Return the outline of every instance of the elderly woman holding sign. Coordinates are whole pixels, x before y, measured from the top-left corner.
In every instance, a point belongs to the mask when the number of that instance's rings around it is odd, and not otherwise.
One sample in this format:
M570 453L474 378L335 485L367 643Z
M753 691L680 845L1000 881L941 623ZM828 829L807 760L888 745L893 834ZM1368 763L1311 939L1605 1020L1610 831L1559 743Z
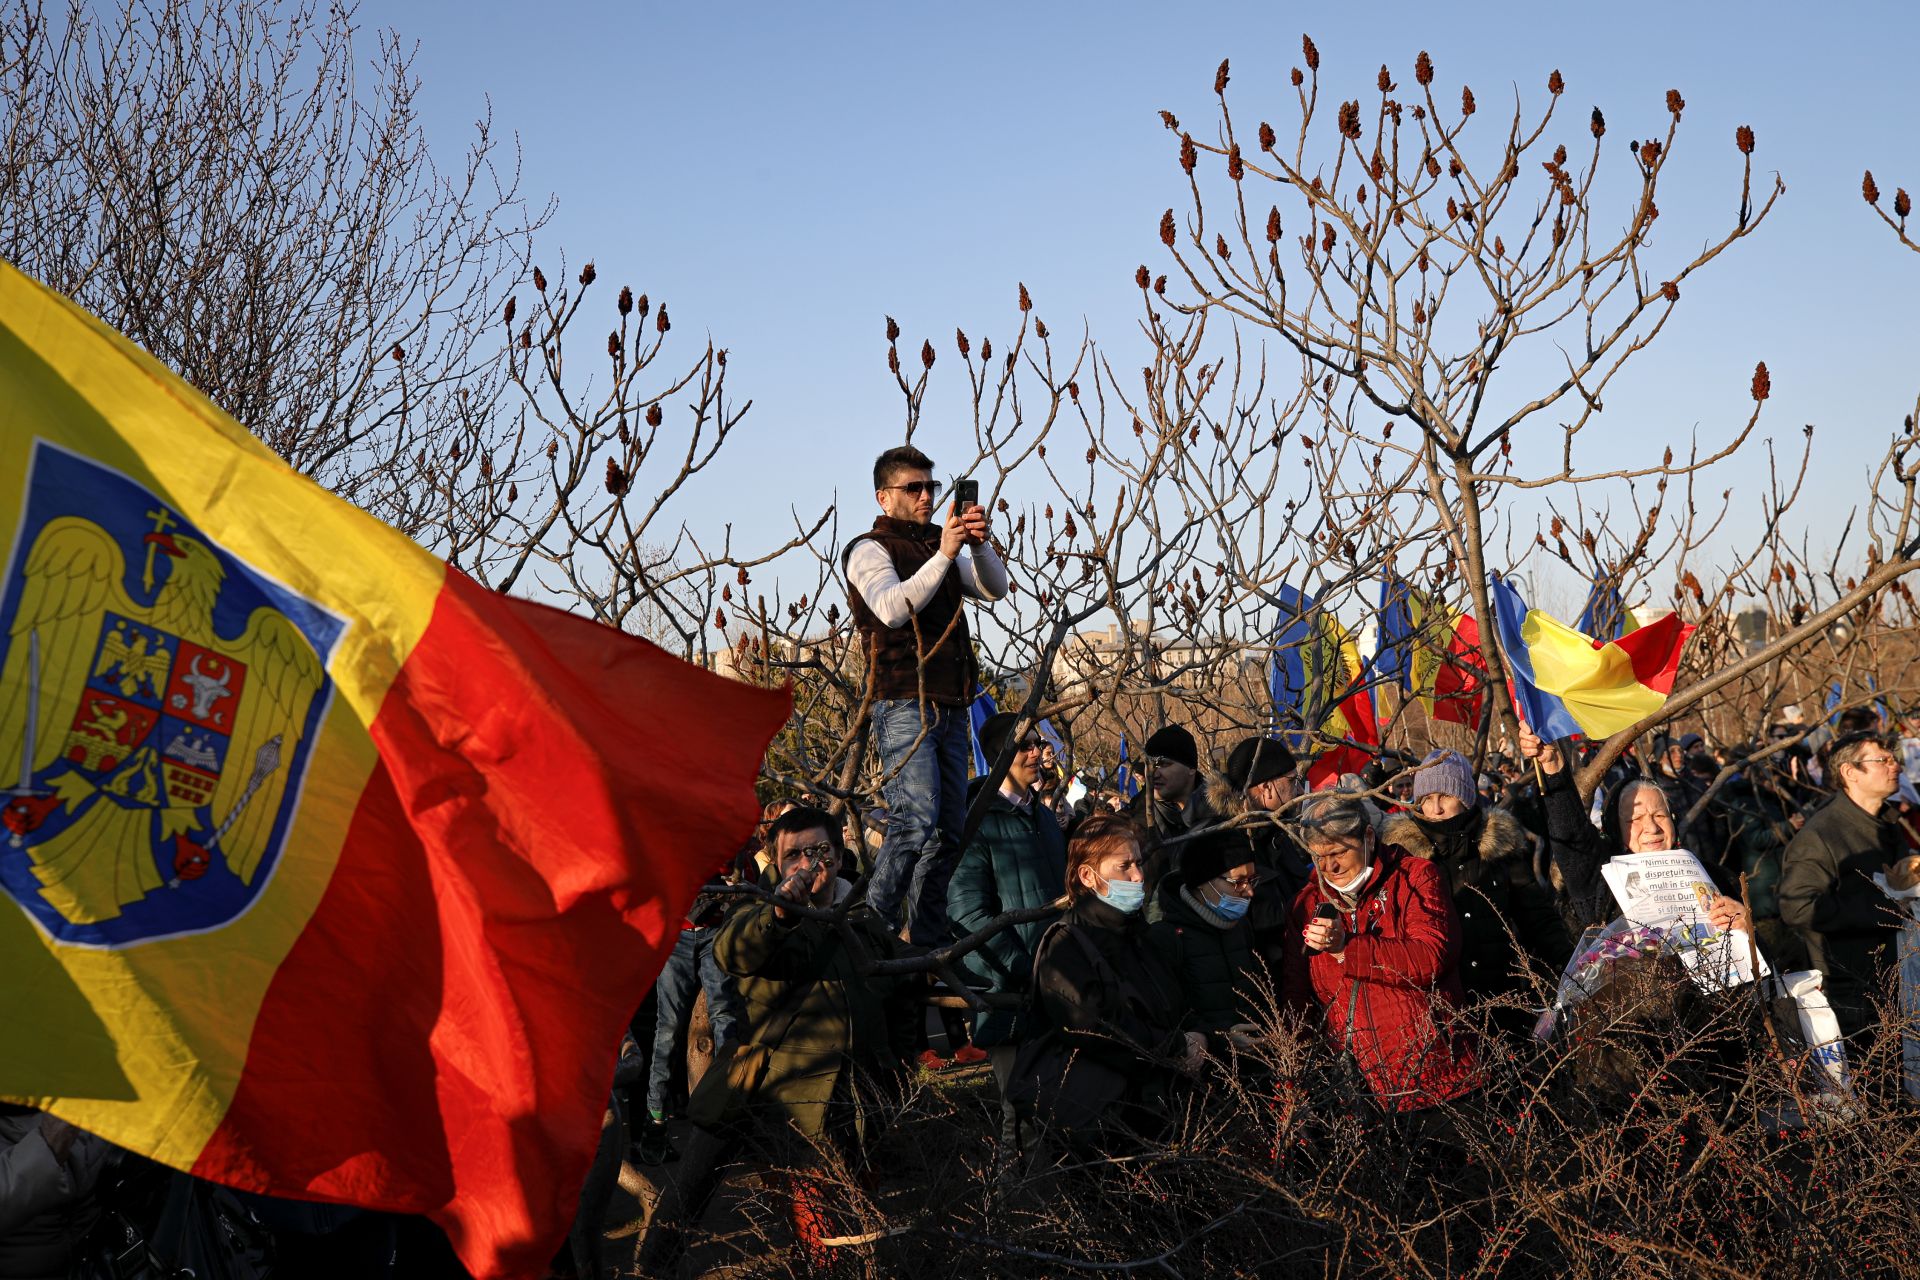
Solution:
M1604 925L1620 914L1601 875L1601 866L1617 854L1661 852L1676 849L1676 823L1663 788L1646 777L1627 782L1606 800L1599 831L1590 822L1560 744L1544 742L1523 726L1519 738L1521 754L1539 765L1545 784L1543 791L1549 849L1571 903L1571 914L1579 925ZM1706 917L1717 932L1752 931L1749 913L1735 895L1738 887L1715 859L1699 858L1717 890L1706 903Z

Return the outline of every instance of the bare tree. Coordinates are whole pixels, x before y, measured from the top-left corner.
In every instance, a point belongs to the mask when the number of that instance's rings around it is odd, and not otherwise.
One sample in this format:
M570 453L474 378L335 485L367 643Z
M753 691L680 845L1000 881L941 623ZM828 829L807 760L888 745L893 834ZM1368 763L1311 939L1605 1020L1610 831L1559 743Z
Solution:
M1286 137L1267 122L1245 134L1228 103L1229 65L1215 75L1220 124L1214 140L1197 139L1165 112L1193 198L1185 224L1168 209L1160 233L1185 287L1169 295L1168 308L1191 315L1217 313L1282 341L1308 364L1313 400L1338 436L1410 469L1383 500L1427 505L1445 534L1435 559L1472 607L1495 714L1511 724L1488 587L1506 498L1526 491L1604 519L1603 487L1623 488L1636 508L1633 525L1602 543L1592 526L1575 532L1596 577L1637 582L1658 569L1678 575L1693 617L1725 610L1780 559L1780 524L1798 483L1770 494L1767 545L1715 568L1715 585L1702 585L1699 555L1719 518L1695 505L1695 481L1750 441L1771 386L1764 363L1755 368L1747 419L1718 446L1636 462L1613 457L1582 467L1575 454L1616 378L1664 329L1691 278L1761 226L1784 187L1778 179L1755 192L1752 129L1737 130L1738 186L1727 227L1696 252L1664 255L1656 239L1661 178L1680 144L1684 97L1669 90L1658 128L1632 148L1631 169L1617 181L1603 162L1607 122L1599 107L1577 125L1591 140L1578 160L1552 135L1566 85L1557 70L1547 77L1545 105L1531 111L1523 100L1488 134L1471 87L1442 102L1429 55L1418 55L1407 92L1382 65L1372 92L1341 102L1331 121L1319 107L1319 50L1303 37L1303 67L1291 72L1299 115ZM1872 524L1868 567L1824 608L1805 616L1753 654L1678 691L1659 715L1610 742L1580 778L1587 790L1633 737L1805 642L1915 567L1905 451L1914 443L1911 423L1892 442L1861 513ZM1552 439L1558 464L1531 475L1515 469L1516 434ZM1203 155L1222 165L1228 193L1210 228L1202 184L1217 177ZM1556 514L1552 549L1573 563ZM1670 511L1669 485L1687 488L1678 515ZM1546 351L1557 351L1560 373L1542 374ZM1636 485L1655 490L1642 504Z
M532 237L552 208L526 205L518 193L518 157L483 116L455 165L436 164L419 118L412 50L390 30L373 34L370 65L352 5L283 4L246 0L129 0L104 14L80 0L55 7L31 0L0 15L0 254L96 313L188 379L305 473L401 529L434 541L417 459L439 456L504 384L501 348L485 334L506 282L525 269Z

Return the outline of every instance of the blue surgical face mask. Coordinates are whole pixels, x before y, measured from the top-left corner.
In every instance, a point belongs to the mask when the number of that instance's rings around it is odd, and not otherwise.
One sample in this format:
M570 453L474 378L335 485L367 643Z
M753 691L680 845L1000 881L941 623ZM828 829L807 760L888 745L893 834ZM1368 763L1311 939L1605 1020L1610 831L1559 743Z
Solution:
M1114 880L1108 882L1108 888L1096 894L1103 903L1125 914L1134 914L1144 906L1146 892L1144 882Z
M1243 898L1238 894L1221 894L1217 900L1208 904L1221 919L1240 919L1255 902L1250 898Z
M1213 910L1225 920L1236 921L1246 916L1251 904L1251 900L1230 893L1220 897L1218 901L1211 904Z

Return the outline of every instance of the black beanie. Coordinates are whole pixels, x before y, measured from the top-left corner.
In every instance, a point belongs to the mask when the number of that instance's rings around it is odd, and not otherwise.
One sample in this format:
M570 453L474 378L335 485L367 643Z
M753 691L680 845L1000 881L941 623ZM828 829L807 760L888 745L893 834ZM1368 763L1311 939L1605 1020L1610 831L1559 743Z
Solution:
M1296 767L1296 759L1281 739L1255 736L1245 739L1233 748L1225 766L1225 776L1236 791L1245 792L1265 782L1292 775Z
M1145 741L1145 751L1149 756L1162 757L1183 764L1192 769L1198 769L1198 753L1195 739L1185 728L1175 725L1170 725L1161 728Z
M997 712L986 719L979 733L980 746L990 769L1010 740L1019 718L1014 712Z
M1192 888L1225 874L1227 869L1254 861L1252 850L1244 833L1236 830L1218 830L1192 839L1180 846L1178 865L1181 876L1186 885Z

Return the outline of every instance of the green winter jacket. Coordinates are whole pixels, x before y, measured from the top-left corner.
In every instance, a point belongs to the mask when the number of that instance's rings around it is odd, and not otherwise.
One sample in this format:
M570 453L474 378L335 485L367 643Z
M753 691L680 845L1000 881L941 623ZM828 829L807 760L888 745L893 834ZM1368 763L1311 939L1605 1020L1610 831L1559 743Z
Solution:
M1778 893L1784 850L1796 833L1789 818L1794 809L1784 795L1744 777L1729 783L1720 794L1732 844L1728 867L1746 875L1752 913L1759 920L1780 915Z
M765 1045L771 1056L758 1086L745 1093L728 1079L728 1058L718 1059L690 1099L688 1117L703 1128L718 1129L748 1118L790 1121L804 1136L819 1136L825 1131L828 1104L846 1072L856 1080L897 1077L912 1049L917 1011L913 986L903 979L860 974L849 942L826 922L778 918L772 903L757 900L732 912L713 943L720 967L735 978L748 1010L743 1046ZM845 921L862 947L879 959L892 958L898 945L880 918L863 905L852 909ZM844 1088L839 1095L859 1105L858 1091ZM791 997L799 1006L790 1021L783 1014Z
M1182 1030L1197 1030L1214 1038L1236 1024L1254 1021L1263 1003L1259 993L1261 963L1253 953L1251 928L1245 918L1225 928L1205 917L1182 892L1185 882L1181 872L1173 871L1164 876L1148 907L1148 942L1179 982L1182 999Z
M1048 905L1061 899L1065 891L1065 837L1052 813L1039 804L1018 807L1001 794L993 795L976 835L958 860L948 886L948 911L955 940L966 937L1005 912ZM1035 949L1051 918L1003 929L961 960L972 984L997 993L1020 993L1030 989ZM976 1016L972 1042L981 1048L1024 1038L1026 1015L1006 1010L992 1010Z

